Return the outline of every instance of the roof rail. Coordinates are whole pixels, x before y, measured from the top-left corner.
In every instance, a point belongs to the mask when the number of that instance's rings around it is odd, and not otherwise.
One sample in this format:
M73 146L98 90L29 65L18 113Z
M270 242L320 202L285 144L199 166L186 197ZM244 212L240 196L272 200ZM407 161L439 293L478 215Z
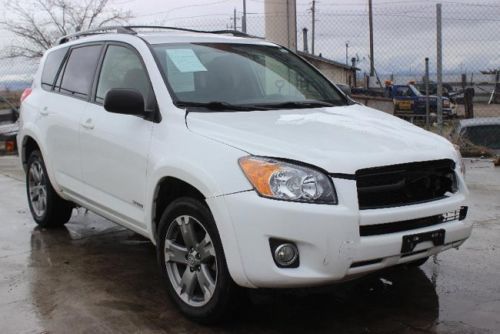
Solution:
M207 31L184 28L177 27L163 26L130 25L126 26L110 26L93 29L66 35L58 39L56 43L57 45L66 43L73 39L87 36L112 32L124 34L129 34L134 35L138 33L134 29L141 29L172 30L199 33L226 34L231 34L237 37L259 38L259 37L250 35L236 30L223 30Z
M250 35L246 33L235 30L215 30L213 31L206 31L207 33L220 34L231 34L236 37L240 37L257 38L261 38L256 36Z
M63 36L59 38L56 42L57 45L63 44L68 42L72 39L76 39L82 37L99 34L115 31L116 33L135 34L137 33L131 29L127 28L127 26L105 26L107 27L102 27L88 30L74 33Z

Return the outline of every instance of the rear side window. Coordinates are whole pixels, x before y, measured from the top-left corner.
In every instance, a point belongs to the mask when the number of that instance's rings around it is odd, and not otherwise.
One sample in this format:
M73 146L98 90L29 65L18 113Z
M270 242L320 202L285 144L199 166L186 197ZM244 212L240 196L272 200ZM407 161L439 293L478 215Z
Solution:
M101 49L101 45L93 45L89 46L84 46L73 49L69 56L60 85L59 89L61 93L81 98L86 98L90 92L93 79L99 58Z
M44 66L42 73L41 82L42 88L46 90L51 90L53 87L55 78L57 74L65 55L66 55L68 48L63 48L48 53L45 61Z

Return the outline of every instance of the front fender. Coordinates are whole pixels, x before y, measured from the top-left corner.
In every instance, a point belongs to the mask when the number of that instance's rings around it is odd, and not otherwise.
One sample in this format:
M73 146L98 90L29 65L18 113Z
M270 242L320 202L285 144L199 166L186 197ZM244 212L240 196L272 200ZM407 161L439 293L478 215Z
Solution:
M177 159L173 161L169 160L174 165L163 166L155 170L152 177L153 181L151 189L156 189L147 193L150 197L148 201L151 205L149 210L148 217L151 238L154 243L156 243L154 236L154 225L153 217L155 208L154 203L154 197L161 181L166 177L173 177L189 184L197 189L202 193L211 212L214 218L221 240L229 272L234 281L243 286L252 287L251 283L247 279L244 269L241 264L242 262L240 255L239 246L236 240L233 223L225 206L224 196L222 196L223 189L213 174L208 173L206 169L192 163L185 159ZM241 184L242 191L249 190L248 184ZM182 168L176 167L181 165Z

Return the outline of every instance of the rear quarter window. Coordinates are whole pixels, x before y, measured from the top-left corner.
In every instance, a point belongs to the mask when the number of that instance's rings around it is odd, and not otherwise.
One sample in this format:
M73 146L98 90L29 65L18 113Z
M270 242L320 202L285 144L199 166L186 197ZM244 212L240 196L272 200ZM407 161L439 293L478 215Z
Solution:
M41 79L41 85L43 89L48 90L52 90L56 76L67 52L68 48L62 48L49 52L44 63Z

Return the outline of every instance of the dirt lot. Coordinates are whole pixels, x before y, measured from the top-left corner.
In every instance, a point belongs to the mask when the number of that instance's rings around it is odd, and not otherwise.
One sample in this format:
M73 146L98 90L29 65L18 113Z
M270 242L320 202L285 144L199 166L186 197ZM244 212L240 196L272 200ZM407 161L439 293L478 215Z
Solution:
M250 293L251 301L226 325L213 328L201 327L183 318L166 298L156 266L155 251L151 243L135 234L93 214L78 210L65 228L50 231L36 227L28 212L22 173L13 157L2 157L0 161L0 216L2 229L0 233L0 333L280 333L500 333L500 168L493 168L482 162L469 163L467 178L471 192L470 217L475 223L474 235L458 250L450 250L432 259L420 269L399 268L376 274L348 284L320 289L288 291L254 291Z

